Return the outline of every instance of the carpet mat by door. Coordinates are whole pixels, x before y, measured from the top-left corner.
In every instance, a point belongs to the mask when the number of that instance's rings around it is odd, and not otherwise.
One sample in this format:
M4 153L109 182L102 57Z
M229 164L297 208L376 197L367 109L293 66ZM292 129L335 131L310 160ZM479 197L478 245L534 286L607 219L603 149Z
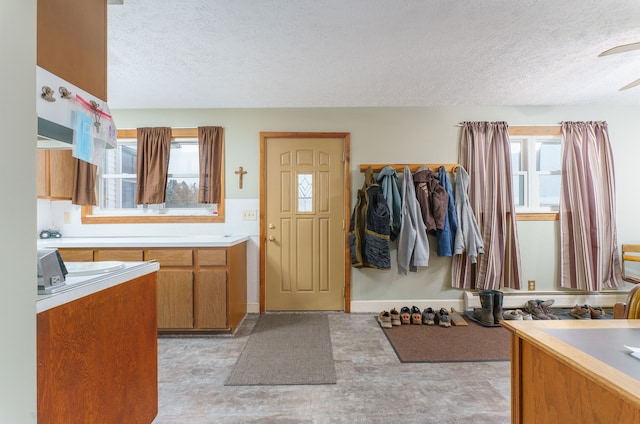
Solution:
M470 325L466 326L453 326L446 328L438 326L416 325L403 325L383 330L386 336L401 362L463 362L486 361L510 361L510 332L502 327L484 327L464 317Z
M270 313L260 315L245 347L225 384L229 386L256 385L303 385L336 384L336 375L327 313Z

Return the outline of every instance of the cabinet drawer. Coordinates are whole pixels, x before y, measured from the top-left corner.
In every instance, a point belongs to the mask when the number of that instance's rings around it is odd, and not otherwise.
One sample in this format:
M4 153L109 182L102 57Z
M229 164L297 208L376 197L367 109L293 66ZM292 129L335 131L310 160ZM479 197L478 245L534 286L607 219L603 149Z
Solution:
M58 249L63 261L68 262L93 262L93 250L89 249Z
M147 260L151 260L153 259L159 262L160 266L193 266L193 251L189 249L185 250L175 249L154 249L147 251Z
M97 260L100 261L137 261L135 262L143 261L143 250L117 249L107 249L105 250L97 250Z
M198 258L200 266L226 266L227 262L226 255L226 249L214 249L210 250L198 250Z

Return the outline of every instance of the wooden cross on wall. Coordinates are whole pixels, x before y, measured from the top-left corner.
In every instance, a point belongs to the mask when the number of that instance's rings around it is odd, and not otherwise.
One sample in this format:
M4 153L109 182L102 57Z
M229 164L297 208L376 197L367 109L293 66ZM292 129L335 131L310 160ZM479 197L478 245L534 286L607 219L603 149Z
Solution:
M239 188L242 189L243 187L243 175L248 173L246 172L248 171L244 171L242 166L241 165L237 171L235 171L235 174L239 175Z

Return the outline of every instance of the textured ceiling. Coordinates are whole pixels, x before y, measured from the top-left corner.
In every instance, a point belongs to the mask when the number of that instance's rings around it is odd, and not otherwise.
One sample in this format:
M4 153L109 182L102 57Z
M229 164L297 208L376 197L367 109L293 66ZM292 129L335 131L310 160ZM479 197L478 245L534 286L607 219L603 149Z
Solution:
M110 108L218 108L496 105L640 105L640 87L620 92L619 88L640 78L640 50L599 58L598 54L616 45L640 42L640 0L613 1L609 0L160 0L125 0L123 5L108 5L108 95Z

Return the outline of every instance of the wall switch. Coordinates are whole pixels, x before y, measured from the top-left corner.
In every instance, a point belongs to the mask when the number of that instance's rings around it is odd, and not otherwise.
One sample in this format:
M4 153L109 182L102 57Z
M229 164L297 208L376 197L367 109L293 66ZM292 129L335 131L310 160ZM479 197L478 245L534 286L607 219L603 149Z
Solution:
M531 291L535 291L536 280L528 280L528 290Z
M64 215L64 224L71 224L72 219L71 214L70 212L65 212Z
M257 220L257 211L255 210L243 210L242 215L242 220Z

